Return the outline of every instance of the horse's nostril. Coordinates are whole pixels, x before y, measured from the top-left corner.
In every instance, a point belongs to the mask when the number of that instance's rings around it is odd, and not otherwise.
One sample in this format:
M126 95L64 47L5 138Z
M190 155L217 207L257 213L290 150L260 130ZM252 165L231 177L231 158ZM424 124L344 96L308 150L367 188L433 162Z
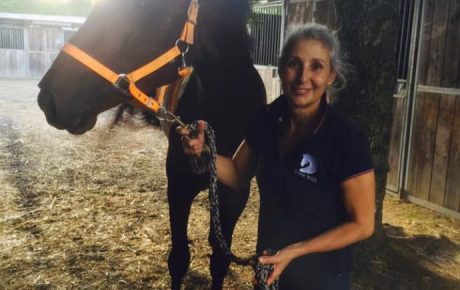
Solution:
M50 124L54 124L56 120L56 108L52 94L44 90L41 90L38 96L38 104L41 109L45 114L48 123Z

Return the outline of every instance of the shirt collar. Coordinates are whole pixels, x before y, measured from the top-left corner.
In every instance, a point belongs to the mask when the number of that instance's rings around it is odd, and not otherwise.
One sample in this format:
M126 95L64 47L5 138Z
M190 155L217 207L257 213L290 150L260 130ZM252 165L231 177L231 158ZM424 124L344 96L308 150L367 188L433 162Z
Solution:
M283 94L273 101L268 107L268 112L273 121L277 124L280 124L288 114L288 101L287 97ZM320 121L315 129L314 128L313 135L315 135L321 129L328 114L330 110L330 106L327 102L325 95L321 98L321 107L324 108Z

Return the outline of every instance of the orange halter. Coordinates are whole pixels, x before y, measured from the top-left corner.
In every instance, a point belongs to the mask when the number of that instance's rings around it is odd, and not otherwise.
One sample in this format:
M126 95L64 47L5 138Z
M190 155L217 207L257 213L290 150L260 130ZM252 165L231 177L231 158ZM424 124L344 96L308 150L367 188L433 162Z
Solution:
M178 75L182 78L189 76L193 69L186 65L184 56L188 52L189 46L194 44L194 30L199 8L198 0L191 0L188 12L188 17L180 37L172 48L157 58L137 69L127 74L118 74L113 71L83 51L77 47L69 43L65 44L62 50L99 75L111 83L122 92L131 96L148 108L156 113L158 112L163 102L166 89L169 85L166 85L157 89L157 99L151 97L144 93L136 86L136 82L145 77L155 72L181 55L182 57L182 66L178 70ZM185 43L184 49L178 44Z

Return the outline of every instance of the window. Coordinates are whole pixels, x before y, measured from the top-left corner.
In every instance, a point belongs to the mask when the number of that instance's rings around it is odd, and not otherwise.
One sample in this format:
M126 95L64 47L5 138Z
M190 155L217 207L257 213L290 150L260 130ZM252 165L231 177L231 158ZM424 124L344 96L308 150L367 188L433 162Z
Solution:
M0 27L0 48L5 49L16 49L23 50L24 48L24 29L22 28L6 27Z

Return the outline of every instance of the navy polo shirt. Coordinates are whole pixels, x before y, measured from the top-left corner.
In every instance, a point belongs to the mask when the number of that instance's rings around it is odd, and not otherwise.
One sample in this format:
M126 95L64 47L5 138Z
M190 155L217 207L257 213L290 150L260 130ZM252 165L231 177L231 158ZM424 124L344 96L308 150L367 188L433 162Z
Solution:
M345 209L340 184L352 177L369 171L373 169L367 136L354 123L327 104L321 120L314 133L291 152L281 158L279 150L281 121L288 115L288 105L286 96L280 96L257 116L247 133L246 142L258 156L256 177L260 193L260 206L257 249L258 254L265 249L278 250L296 242L311 238L346 221L349 217ZM331 278L351 270L351 246L337 251L312 254L300 257L291 262L280 278L280 289L328 289L327 283Z

